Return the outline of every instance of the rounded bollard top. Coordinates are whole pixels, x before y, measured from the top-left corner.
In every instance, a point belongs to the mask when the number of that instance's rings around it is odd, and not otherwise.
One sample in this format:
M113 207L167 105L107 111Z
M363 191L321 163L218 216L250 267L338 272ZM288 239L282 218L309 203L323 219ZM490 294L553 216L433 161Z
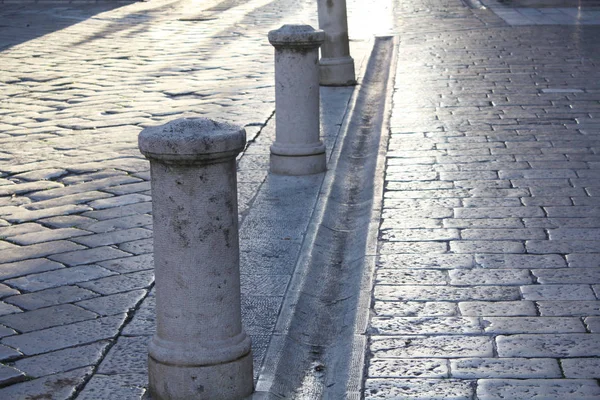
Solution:
M246 141L246 132L242 127L222 122L217 122L207 118L183 118L174 120L162 125L143 129L138 138L139 149L145 157L166 162L186 164L187 163L205 163L235 157L244 148Z
M273 30L268 33L269 42L276 47L302 47L309 48L318 47L325 41L325 32L322 30L315 30L311 25L297 24L286 24L276 30Z

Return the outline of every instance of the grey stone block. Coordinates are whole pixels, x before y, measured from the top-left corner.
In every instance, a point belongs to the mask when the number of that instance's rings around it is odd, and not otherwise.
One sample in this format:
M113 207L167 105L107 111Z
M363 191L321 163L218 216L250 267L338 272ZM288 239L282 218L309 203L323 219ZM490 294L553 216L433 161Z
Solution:
M493 353L492 338L481 336L447 335L440 335L438 336L406 336L392 337L388 338L384 337L372 336L371 350L374 356L380 358L448 358L471 357L492 357Z
M154 267L153 254L142 254L144 255L132 256L100 262L98 264L105 268L119 273L123 273L134 272L151 269Z
M541 315L544 316L577 316L600 315L600 301L551 301L536 301Z
M450 251L457 253L468 253L472 254L481 253L496 253L500 254L513 253L525 253L525 248L523 243L515 241L495 241L473 240L468 241L450 241Z
M469 379L494 378L511 378L520 379L543 378L562 378L562 373L557 360L548 358L533 358L529 359L523 358L470 358L466 359L456 359L450 360L450 367L452 378Z
M563 371L566 378L585 379L598 379L600 376L600 358L566 358L560 360Z
M447 228L463 228L484 229L517 228L523 228L524 226L520 218L495 218L491 219L471 218L447 218L443 220L443 226Z
M444 271L429 269L378 269L375 280L376 284L387 285L446 285L448 280L446 273Z
M96 265L85 265L67 268L62 268L57 270L33 274L5 281L12 286L28 292L38 291L55 287L70 285L74 283L84 282L116 274L115 272L108 270Z
M522 286L521 289L524 299L529 300L597 300L590 286L581 284L579 285L557 285L536 285Z
M133 228L129 229L117 230L111 232L101 233L71 239L76 242L92 248L129 242L141 239L146 239L152 237L152 231L147 229L139 228Z
M519 269L462 269L449 271L450 280L450 284L460 286L483 285L522 285L531 283L532 281L531 277L528 271Z
M374 358L369 361L368 376L370 379L375 378L445 378L449 376L448 361L441 359L386 359Z
M40 377L68 371L78 368L96 365L101 359L105 350L110 343L109 341L100 341L89 344L65 349L20 359L14 362L14 366L31 377Z
M4 345L0 344L0 361L9 361L18 358L22 356L22 353L18 351L11 347Z
M56 254L50 257L52 260L57 261L70 266L75 266L85 264L89 264L101 261L104 261L129 256L130 254L111 247L98 247L91 249L80 250L67 252L59 252L62 254ZM83 246L78 246L79 248L83 248Z
M152 224L152 216L147 214L137 214L124 217L99 221L97 221L90 219L91 222L87 224L81 225L81 228L92 232L101 233L111 232L116 230L140 227L144 227Z
M5 299L6 302L16 305L23 309L32 310L44 307L60 304L74 302L80 300L98 296L98 294L91 291L74 286L62 286L60 287L41 291L34 293L18 295Z
M525 269L542 268L562 268L567 266L564 257L556 254L536 255L532 255L526 254L522 255L504 254L483 254L481 255L476 255L475 258L477 264L485 268L521 268Z
M566 256L568 263L569 267L582 268L589 268L600 267L600 254L569 254Z
M0 298L3 298L8 296L17 295L20 293L19 291L12 288L6 285L0 283Z
M118 332L125 320L126 315L122 314L120 315L112 316L61 326L4 338L1 341L1 343L17 348L25 355L33 355L94 342L100 340L113 338Z
M596 316L591 316L593 317L586 317L584 320L585 325L586 325L589 332L596 333L600 333L600 317Z
M477 316L481 317L500 316L535 316L537 312L534 302L529 301L474 301L470 302L462 302L458 304L461 314L465 316Z
M120 244L118 247L119 249L136 255L152 253L154 249L153 246L153 239L141 239Z
M61 264L44 258L40 258L36 259L33 259L3 264L0 265L0 278L1 280L17 277L24 275L39 273L47 271L59 269L65 267Z
M147 383L147 374L103 375L96 373L88 382L83 389L77 396L78 400L131 399L141 399L146 391Z
M537 282L543 284L555 284L584 283L589 284L596 283L600 283L600 269L596 268L566 268L564 269L533 269L532 274L537 278Z
M7 399L47 399L66 400L75 395L77 388L84 383L87 377L91 375L93 371L93 367L85 367L67 372L40 378L29 381L19 383L0 389L0 397Z
M508 336L498 336L496 339L498 355L501 357L573 357L600 356L600 335L588 333L567 333L565 334L520 334Z
M98 373L107 375L124 374L132 373L137 374L147 374L148 344L151 338L147 336L140 336L132 337L120 336L103 360L98 369Z
M375 317L371 319L370 329L373 335L404 335L427 334L472 334L483 333L478 318L460 317Z
M525 333L579 333L586 332L585 328L580 319L575 317L570 318L566 317L518 317L513 316L509 317L485 317L480 320L486 333L500 334Z
M28 332L72 323L97 318L97 314L69 304L53 306L41 309L0 317L0 323L22 332Z
M510 379L483 379L478 381L477 395L479 399L483 400L536 398L542 398L548 400L562 400L568 398L574 398L584 400L588 400L597 399L600 395L600 388L594 380L586 380L580 379L576 380L562 379L528 379L524 380Z
M474 385L471 381L466 381L447 379L367 379L365 386L365 399L393 399L408 398L416 400L444 400L448 399L457 400L469 400L473 398L474 392Z
M154 270L145 270L126 274L110 276L105 278L99 279L93 281L83 282L78 285L82 287L104 295L119 293L139 289L148 288L154 281Z
M412 316L417 317L440 316L456 316L458 313L456 304L451 302L428 302L412 301L406 302L390 301L376 301L373 307L376 315L381 316L404 316L408 317Z
M62 240L58 241L46 242L22 247L1 253L0 256L0 264L14 262L29 259L40 258L52 255L60 255L60 253L70 252L85 248L85 247L69 241Z
M26 376L23 372L13 367L0 364L0 387L9 385L25 380Z
M466 268L472 268L474 265L474 257L471 255L455 254L380 254L377 264L380 268L426 268L443 269Z
M383 242L380 247L380 254L400 254L404 253L423 254L440 254L448 252L448 246L446 242Z
M138 303L147 293L143 288L138 290L134 290L127 292L104 296L78 302L75 304L100 315L103 316L113 315L128 312L134 308Z
M546 233L541 229L535 229L465 229L461 231L461 238L467 240L488 240L492 241L499 240L518 240L541 239L546 239Z
M403 301L407 300L418 301L440 301L438 300L453 301L480 300L494 301L518 300L521 296L518 287L494 286L451 287L445 286L376 286L375 291L375 299L387 301Z

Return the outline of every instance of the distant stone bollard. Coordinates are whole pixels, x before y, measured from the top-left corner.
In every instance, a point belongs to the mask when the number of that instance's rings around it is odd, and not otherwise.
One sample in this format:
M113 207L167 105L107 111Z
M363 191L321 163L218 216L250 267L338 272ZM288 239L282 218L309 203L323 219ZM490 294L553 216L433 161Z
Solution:
M245 131L239 127L202 118L192 119L178 119L161 126L145 128L139 135L139 150L150 160L153 203L154 251L157 330L150 343L148 364L150 396L155 400L170 399L242 399L253 392L253 379L251 342L241 325L238 218L235 158L246 144Z
M305 175L323 172L326 168L326 158L325 147L320 138L320 104L318 58L318 49L324 38L324 32L314 30L310 25L284 25L280 29L269 32L268 37L270 42L275 48L276 121L276 139L271 148L270 169L272 173L284 175Z
M320 70L320 84L326 86L347 86L356 84L354 61L350 55L348 31L346 0L317 0L318 8L319 28L325 32L325 39L321 49Z

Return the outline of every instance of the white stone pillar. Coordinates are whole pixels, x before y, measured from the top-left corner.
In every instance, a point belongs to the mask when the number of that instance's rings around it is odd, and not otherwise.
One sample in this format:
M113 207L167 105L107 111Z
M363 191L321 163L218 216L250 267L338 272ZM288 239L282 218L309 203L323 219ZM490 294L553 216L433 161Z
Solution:
M318 10L319 28L325 32L325 40L321 48L320 71L320 84L326 86L347 86L356 84L354 61L350 55L349 44L347 16L346 0L318 0Z
M244 129L233 125L215 122L205 118L175 120L162 126L145 128L139 135L139 150L150 160L153 207L154 249L157 330L149 346L149 393L154 400L225 399L241 399L253 392L253 380L251 342L241 325L237 191L235 156L243 149L246 142Z
M284 25L280 29L269 32L268 37L270 42L275 48L276 123L276 139L271 148L270 169L272 173L284 175L305 175L323 172L326 168L325 146L320 139L320 104L318 58L318 48L323 41L324 32L314 30L310 25Z

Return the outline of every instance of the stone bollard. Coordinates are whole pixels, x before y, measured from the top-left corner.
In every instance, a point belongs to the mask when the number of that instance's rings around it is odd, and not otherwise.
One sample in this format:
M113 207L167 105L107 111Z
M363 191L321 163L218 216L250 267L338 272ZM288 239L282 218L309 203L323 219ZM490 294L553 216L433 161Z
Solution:
M272 173L284 175L305 175L323 172L326 168L325 146L320 139L320 105L318 59L318 49L324 38L324 33L306 25L284 25L280 29L269 32L268 37L270 42L275 48L276 121L276 139L271 148L270 169Z
M347 86L356 84L354 61L350 55L347 18L346 0L318 0L318 10L319 28L325 32L325 40L321 48L320 73L320 84L326 86Z
M253 370L250 339L241 326L238 219L235 157L243 148L246 142L244 129L229 124L219 123L203 118L174 120L162 126L145 128L139 135L139 149L150 161L153 204L154 250L157 330L150 343L148 365L150 396L155 400L212 399L241 399L253 392Z

